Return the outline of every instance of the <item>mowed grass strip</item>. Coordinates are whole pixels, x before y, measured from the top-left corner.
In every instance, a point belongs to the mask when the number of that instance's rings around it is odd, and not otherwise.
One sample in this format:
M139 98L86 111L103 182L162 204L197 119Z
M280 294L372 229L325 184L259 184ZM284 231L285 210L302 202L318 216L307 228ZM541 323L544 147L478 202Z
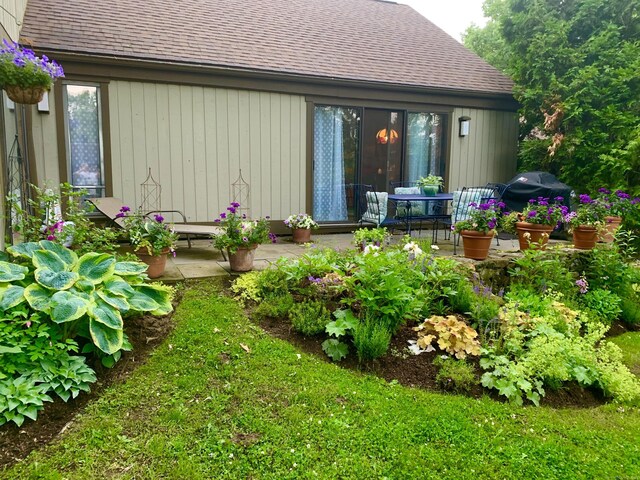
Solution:
M415 478L462 479L495 478L640 478L640 415L637 409L608 405L593 409L519 408L485 398L478 400L460 396L438 394L404 387L368 375L355 373L302 353L286 342L271 338L247 319L233 300L220 295L220 285L212 281L190 285L175 315L177 328L157 352L124 383L111 387L79 417L58 441L38 451L16 467L0 473L1 478L89 479L94 478L140 479L341 478L365 479L382 478L400 479Z

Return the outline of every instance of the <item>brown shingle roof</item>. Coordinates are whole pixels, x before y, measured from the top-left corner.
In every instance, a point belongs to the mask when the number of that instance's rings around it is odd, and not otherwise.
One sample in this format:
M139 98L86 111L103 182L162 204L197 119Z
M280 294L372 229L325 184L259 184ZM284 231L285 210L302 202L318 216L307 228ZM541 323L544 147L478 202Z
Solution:
M408 6L375 0L75 0L29 0L22 30L22 39L29 39L37 49L170 62L205 65L421 87L483 93L510 94L512 87L511 81Z

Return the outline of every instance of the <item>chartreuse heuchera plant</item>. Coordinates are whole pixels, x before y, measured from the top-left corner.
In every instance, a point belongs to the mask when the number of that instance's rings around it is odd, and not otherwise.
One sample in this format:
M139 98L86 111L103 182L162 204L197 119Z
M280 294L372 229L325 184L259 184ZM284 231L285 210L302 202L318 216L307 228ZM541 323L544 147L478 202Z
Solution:
M94 372L85 362L85 356L71 355L81 350L94 352L108 364L118 358L121 349L131 349L123 330L125 316L146 312L156 315L167 315L172 309L172 288L157 284L147 284L146 265L137 262L117 261L113 254L87 253L81 256L53 241L44 240L15 245L7 248L10 258L0 261L0 351L3 355L0 361L0 425L11 420L20 426L25 417L35 419L43 401L50 401L49 393L55 393L65 401L88 388L96 380Z

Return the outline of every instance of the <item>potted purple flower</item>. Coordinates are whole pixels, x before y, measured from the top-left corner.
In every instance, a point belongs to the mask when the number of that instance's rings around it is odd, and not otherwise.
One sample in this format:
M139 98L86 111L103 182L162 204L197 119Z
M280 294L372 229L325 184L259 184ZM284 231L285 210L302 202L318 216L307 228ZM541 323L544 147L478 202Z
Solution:
M172 253L175 257L177 235L168 224L164 223L164 218L160 215L154 215L152 219L140 213L131 214L131 209L127 206L122 206L115 218L123 218L125 229L128 235L130 244L138 258L149 266L147 272L150 279L159 277L164 273L168 254Z
M565 216L569 211L568 206L561 204L565 201L563 197L558 196L551 202L549 198L543 197L539 197L536 199L530 199L520 216L520 221L516 223L516 229L519 240L520 250L527 250L531 244L537 244L543 250L546 246L551 232L561 224Z
M0 84L7 92L8 97L16 103L29 104L36 104L42 100L45 92L50 90L55 80L60 77L64 77L64 71L58 63L49 59L44 54L40 59L31 49L21 48L18 44L4 39L4 46L0 51Z
M251 220L239 212L240 203L234 202L227 208L227 212L223 212L215 222L222 227L222 233L218 234L213 237L214 246L221 250L226 248L229 257L231 271L242 272L253 270L255 251L259 244L269 241L275 244L276 238L270 231L268 217L257 220Z
M599 236L599 241L607 243L613 242L616 233L623 221L623 217L632 207L632 200L630 195L621 190L617 190L613 193L609 190L605 188L598 189L599 195L596 200L601 202L606 211L604 221L606 230L601 232Z
M499 223L499 219L502 215L501 210L505 207L504 203L492 199L484 203L478 204L473 202L468 205L472 208L469 213L469 218L458 222L451 228L462 237L465 257L479 260L483 260L487 258L491 243Z
M601 201L592 198L586 194L579 195L579 205L575 210L566 214L564 220L573 236L574 244L574 248L587 250L594 248L598 238L598 232L604 228L604 219L606 215L606 209Z

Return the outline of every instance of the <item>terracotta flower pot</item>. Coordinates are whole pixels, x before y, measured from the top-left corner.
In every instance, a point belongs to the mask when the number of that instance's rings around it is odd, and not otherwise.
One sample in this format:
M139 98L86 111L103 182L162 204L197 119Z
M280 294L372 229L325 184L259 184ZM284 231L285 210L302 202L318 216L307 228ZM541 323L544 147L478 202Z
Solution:
M147 273L150 278L156 278L160 277L164 273L166 266L167 256L169 252L169 249L164 250L158 254L154 255L149 255L146 249L142 249L135 252L135 253L142 262L148 265Z
M42 100L46 89L43 87L22 87L15 85L6 85L4 88L9 98L16 103L21 104L37 104Z
M573 228L573 239L574 247L577 249L587 250L592 249L595 247L598 237L598 229L595 227L587 225L580 225L580 226Z
M464 257L479 260L483 260L487 258L488 254L494 234L493 232L486 233L475 231L464 230L460 232L463 241Z
M605 223L606 231L599 234L598 239L599 242L610 243L614 242L615 235L620 226L622 222L622 217L616 216L606 216L605 219Z
M526 222L516 222L516 227L520 249L523 251L528 249L532 243L540 246L540 249L544 250L548 241L550 235L554 228L554 225L537 224Z
M307 243L311 241L311 229L306 229L296 228L292 230L293 234L293 242L296 243Z
M231 270L237 272L244 272L251 271L253 267L255 252L257 248L257 245L253 245L249 247L239 247L235 253L228 252L229 261Z

